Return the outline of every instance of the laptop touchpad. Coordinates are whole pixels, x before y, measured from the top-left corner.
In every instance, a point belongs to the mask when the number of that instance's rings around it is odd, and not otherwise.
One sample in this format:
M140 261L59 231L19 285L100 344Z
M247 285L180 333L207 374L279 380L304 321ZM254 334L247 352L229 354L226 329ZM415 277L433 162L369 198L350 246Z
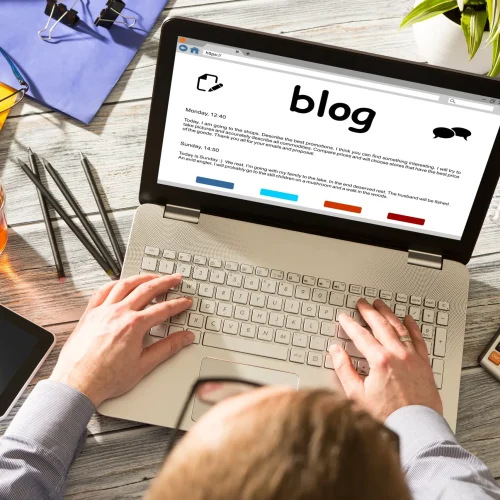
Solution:
M296 374L270 369L249 365L220 360L213 358L204 358L201 363L199 378L234 378L259 383L263 385L276 385L289 386L298 389L299 383L299 378ZM192 420L197 421L211 407L195 398L192 413Z

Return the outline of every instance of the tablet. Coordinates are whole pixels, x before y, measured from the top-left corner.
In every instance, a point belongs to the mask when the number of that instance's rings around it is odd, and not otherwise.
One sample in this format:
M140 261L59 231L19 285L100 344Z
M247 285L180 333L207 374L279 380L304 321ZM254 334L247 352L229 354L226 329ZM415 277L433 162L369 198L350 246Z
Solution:
M0 305L0 421L6 417L54 346L56 341L55 336L51 333L15 313L9 309Z

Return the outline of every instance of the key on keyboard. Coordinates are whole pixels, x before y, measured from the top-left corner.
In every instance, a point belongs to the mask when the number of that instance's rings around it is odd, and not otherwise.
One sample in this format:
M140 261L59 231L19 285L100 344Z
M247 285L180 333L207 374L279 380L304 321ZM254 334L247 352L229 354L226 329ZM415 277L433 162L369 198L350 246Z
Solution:
M409 313L419 325L426 343L437 386L440 390L444 382L447 333L451 314L449 301L400 290L390 290L337 280L332 276L315 276L211 256L199 255L187 251L145 246L141 262L141 272L157 272L162 275L180 272L184 278L183 283L172 292L166 293L166 301L186 295L194 299L190 309L151 329L150 335L159 339L178 331L194 328L195 342L209 347L296 363L316 369L334 369L327 349L334 343L343 346L352 358L353 365L362 376L369 375L369 366L362 354L338 324L338 316L343 312L365 327L364 321L356 307L359 298L364 297L371 302L379 296L401 320Z

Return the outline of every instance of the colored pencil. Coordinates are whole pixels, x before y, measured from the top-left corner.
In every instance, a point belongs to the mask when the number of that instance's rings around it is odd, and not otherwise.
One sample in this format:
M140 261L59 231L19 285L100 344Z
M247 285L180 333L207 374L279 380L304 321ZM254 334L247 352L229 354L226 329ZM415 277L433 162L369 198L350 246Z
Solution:
M64 282L66 278L64 269L57 243L52 224L50 218L46 201L41 191L37 188L37 192L45 225L57 272L59 281ZM32 170L37 177L39 177L39 173L35 156L29 147L29 159Z
M42 163L73 210L94 243L115 274L118 275L121 273L121 269L117 266L108 250L103 242L100 238L95 229L91 224L79 206L76 200L59 174L48 161L42 160Z
M62 207L55 199L48 189L44 186L38 176L35 175L27 165L18 158L18 161L20 166L29 178L42 193L45 198L66 223L68 226L89 252L96 261L110 277L115 277L113 271L108 264L99 253L92 245L81 230L76 225Z
M85 156L80 151L81 163L86 175L91 189L100 213L112 246L116 257L120 265L123 265L123 256L106 211L100 194L94 179L87 160Z

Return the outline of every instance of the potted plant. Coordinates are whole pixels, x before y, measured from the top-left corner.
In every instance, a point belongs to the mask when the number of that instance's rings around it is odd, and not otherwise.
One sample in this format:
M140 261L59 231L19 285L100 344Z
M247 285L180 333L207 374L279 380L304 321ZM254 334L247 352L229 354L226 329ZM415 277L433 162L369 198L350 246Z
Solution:
M415 7L402 21L401 27L414 25L414 33L420 55L431 64L464 71L481 74L488 73L488 76L497 76L500 72L499 38L500 34L500 0L425 0L418 2Z

